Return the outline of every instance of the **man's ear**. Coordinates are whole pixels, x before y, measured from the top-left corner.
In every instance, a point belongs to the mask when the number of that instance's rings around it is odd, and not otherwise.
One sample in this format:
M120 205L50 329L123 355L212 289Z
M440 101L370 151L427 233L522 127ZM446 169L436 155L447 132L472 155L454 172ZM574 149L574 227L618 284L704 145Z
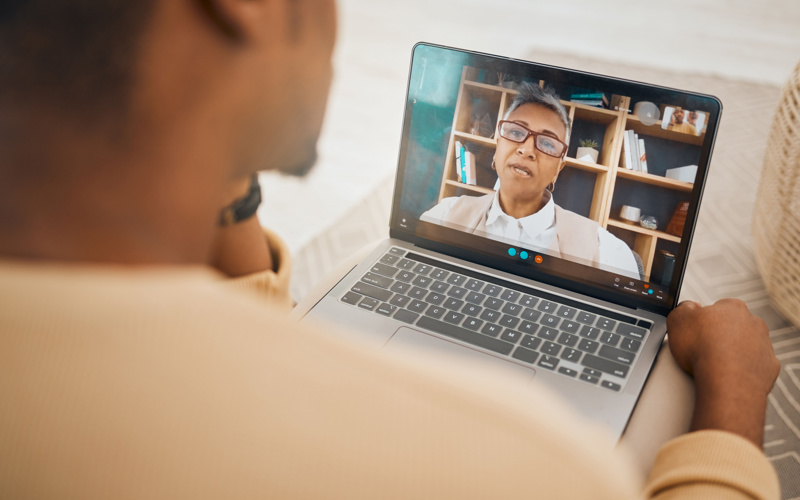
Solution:
M266 20L275 15L271 11L275 10L276 4L285 2L277 2L273 0L195 0L212 24L218 28L222 35L237 43L262 36L261 32L268 24Z

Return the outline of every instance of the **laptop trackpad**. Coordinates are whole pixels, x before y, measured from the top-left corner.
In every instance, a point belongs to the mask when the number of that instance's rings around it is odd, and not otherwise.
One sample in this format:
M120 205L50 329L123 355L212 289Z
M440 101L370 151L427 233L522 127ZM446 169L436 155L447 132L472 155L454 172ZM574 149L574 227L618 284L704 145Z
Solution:
M383 348L390 351L405 351L414 354L422 353L426 355L441 356L446 358L455 359L460 362L466 362L488 370L502 372L524 384L528 383L535 374L535 370L527 368L484 352L451 342L420 331L401 326Z

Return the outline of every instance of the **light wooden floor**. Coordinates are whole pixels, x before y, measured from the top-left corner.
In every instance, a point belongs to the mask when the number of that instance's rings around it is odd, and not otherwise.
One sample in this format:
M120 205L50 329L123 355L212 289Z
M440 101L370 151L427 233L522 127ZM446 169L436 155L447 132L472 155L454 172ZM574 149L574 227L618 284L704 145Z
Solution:
M632 0L563 0L546 2L526 0L339 0L339 38L335 58L336 75L331 94L326 121L319 147L320 159L314 172L303 180L267 175L263 180L265 201L259 214L262 223L282 233L293 252L301 249L395 174L410 50L415 42L421 40L523 58L538 52L572 54L678 72L714 74L727 78L781 84L800 58L800 2L796 0L678 0L663 2Z

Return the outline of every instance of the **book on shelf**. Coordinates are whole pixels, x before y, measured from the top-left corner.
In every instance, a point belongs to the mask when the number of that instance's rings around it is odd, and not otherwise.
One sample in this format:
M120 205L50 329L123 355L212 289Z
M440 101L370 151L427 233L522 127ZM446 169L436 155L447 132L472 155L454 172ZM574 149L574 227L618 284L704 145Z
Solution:
M573 93L570 97L570 101L576 103L594 107L605 108L609 108L609 99L607 94L597 92L599 93Z
M644 173L648 173L646 156L644 139L640 138L638 139L639 153L639 160L640 170Z
M463 154L464 160L464 179L462 182L469 185L477 185L476 172L476 162L474 153L470 152L469 150L465 150Z
M455 152L456 156L455 167L458 181L464 184L464 152L465 150L462 143L459 141L455 141Z
M623 136L623 165L625 169L631 170L635 170L634 165L634 155L632 130L626 130Z

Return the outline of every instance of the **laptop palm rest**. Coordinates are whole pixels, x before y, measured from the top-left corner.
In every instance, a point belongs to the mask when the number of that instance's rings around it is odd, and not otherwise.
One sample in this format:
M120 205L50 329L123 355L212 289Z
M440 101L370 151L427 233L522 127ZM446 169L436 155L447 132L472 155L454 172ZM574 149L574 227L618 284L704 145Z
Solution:
M433 359L441 359L441 357L448 357L462 364L466 363L476 366L476 369L496 371L513 380L517 380L523 385L529 383L535 375L536 371L480 351L439 338L421 331L406 327L400 327L383 347L384 351L401 351L413 355L437 356Z

